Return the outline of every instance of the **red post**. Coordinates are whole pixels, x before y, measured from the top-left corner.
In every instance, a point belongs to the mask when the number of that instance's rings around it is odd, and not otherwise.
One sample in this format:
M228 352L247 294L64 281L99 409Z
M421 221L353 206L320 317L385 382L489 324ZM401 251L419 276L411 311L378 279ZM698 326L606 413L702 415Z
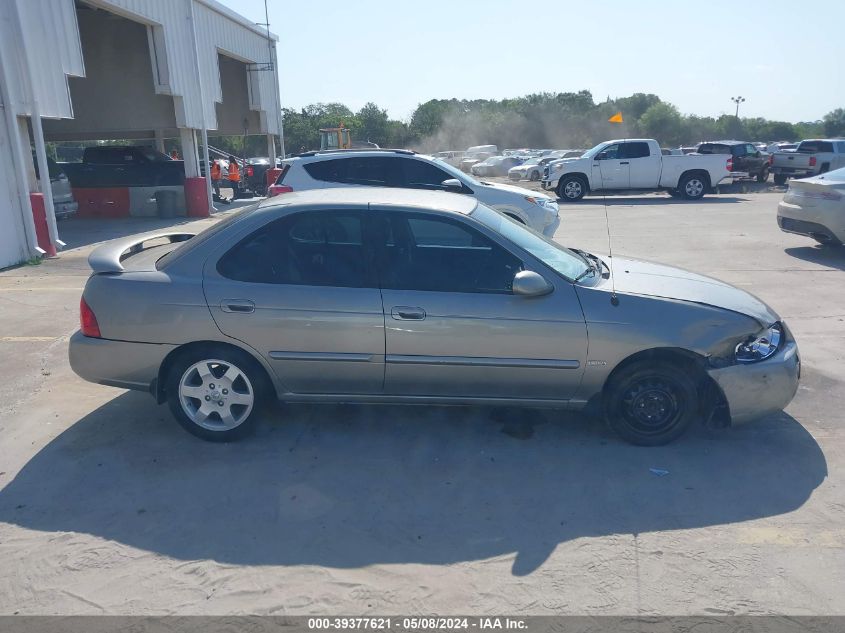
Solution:
M57 253L56 249L50 238L46 215L46 209L43 194L39 193L30 193L30 199L36 232L38 246L45 251L47 257L56 257Z
M207 193L206 179L202 177L192 177L186 178L184 183L187 215L190 217L209 217L210 213L208 198Z
M279 168L272 168L267 170L266 175L266 183L268 186L274 184L279 175L283 170Z

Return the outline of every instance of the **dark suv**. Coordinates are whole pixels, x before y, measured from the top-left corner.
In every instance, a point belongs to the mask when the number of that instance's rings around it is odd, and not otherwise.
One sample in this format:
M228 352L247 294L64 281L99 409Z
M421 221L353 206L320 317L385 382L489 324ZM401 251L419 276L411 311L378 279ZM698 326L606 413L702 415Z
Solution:
M771 154L758 150L752 143L732 140L699 143L695 151L700 154L718 154L731 155L733 159L732 173L736 178L746 174L751 177L755 177L758 182L767 182L769 174Z

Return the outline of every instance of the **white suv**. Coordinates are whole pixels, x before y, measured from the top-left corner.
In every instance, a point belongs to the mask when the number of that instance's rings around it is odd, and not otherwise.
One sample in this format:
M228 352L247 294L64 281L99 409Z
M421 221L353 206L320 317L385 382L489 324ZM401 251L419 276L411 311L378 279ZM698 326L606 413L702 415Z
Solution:
M444 191L474 196L477 200L510 216L539 232L552 237L559 223L557 202L553 199L540 193L510 185L480 181L441 160L406 150L337 150L308 152L284 161L283 170L275 184L269 188L268 195L273 196L289 192L334 187L365 186L395 187Z

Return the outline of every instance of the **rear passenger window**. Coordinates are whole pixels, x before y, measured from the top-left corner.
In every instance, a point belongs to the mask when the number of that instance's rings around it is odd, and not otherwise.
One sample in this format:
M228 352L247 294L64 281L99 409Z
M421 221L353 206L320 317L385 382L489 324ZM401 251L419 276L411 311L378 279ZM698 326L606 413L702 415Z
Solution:
M305 212L280 219L258 230L227 252L218 262L217 269L222 276L232 280L254 283L349 287L371 287L364 249L361 215L348 212Z
M346 166L347 162L343 160L327 160L304 164L305 171L316 180L327 182L344 182L346 178Z
M382 286L387 289L471 293L511 293L514 276L523 269L521 260L474 229L457 221L418 215L388 214L382 237L383 260L379 268Z
M629 142L622 145L622 156L620 157L629 159L646 157L650 156L649 144L642 142Z

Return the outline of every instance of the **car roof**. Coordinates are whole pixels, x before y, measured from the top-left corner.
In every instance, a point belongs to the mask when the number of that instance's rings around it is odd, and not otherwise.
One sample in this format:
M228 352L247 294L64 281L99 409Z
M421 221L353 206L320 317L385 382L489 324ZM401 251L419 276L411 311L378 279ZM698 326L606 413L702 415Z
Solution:
M698 144L701 145L716 144L727 145L736 145L755 144L749 141L729 140L719 140L715 141L705 141Z
M259 209L275 209L280 206L341 208L345 206L396 206L429 209L466 215L470 214L478 205L477 200L471 196L437 191L397 188L369 187L341 187L309 190L289 193L267 199L259 204Z

